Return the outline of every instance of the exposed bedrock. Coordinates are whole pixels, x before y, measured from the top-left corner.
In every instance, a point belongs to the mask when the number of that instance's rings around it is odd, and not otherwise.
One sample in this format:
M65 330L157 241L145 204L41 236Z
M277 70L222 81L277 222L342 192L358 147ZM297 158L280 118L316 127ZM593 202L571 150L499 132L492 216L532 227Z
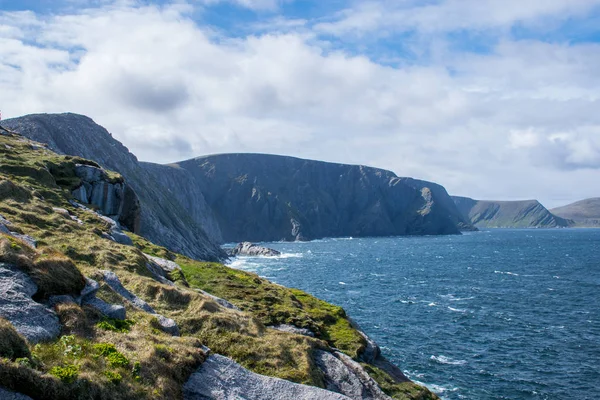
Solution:
M294 383L284 380L260 375L247 370L229 358L215 354L210 356L190 378L184 386L184 400L204 400L208 399L221 400L234 400L241 399L264 400L350 400L349 397L319 388Z

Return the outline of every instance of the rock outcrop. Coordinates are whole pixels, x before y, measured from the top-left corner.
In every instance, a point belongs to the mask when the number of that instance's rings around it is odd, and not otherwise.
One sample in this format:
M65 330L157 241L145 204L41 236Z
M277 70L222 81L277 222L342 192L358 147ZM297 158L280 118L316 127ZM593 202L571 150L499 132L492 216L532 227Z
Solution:
M203 400L207 399L222 400L244 399L261 400L316 400L349 400L349 397L319 388L294 383L284 380L260 375L249 371L228 358L216 354L210 356L190 378L184 386L184 400Z
M140 298L132 293L124 287L115 273L110 271L103 271L104 281L112 290L126 300L135 307L156 317L161 330L174 336L179 336L179 329L174 320L165 317L157 313L150 305Z
M470 198L454 196L453 199L461 213L470 220L472 224L479 228L544 228L567 227L570 225L569 221L554 215L536 200L516 201L491 201L475 200Z
M270 257L282 255L279 251L265 247L261 246L248 242L240 243L232 249L227 252L231 256L265 256Z
M29 276L14 266L6 263L0 263L0 316L10 322L20 334L26 338L29 342L34 343L55 339L60 333L60 327L59 320L55 313L47 307L34 301L32 297L38 290L37 286Z
M139 233L140 225L140 204L137 196L134 190L121 179L114 180L110 179L107 173L102 169L94 166L88 165L77 164L75 168L76 174L81 180L80 186L74 189L72 193L74 198L81 202L88 204L92 204L97 207L100 213L117 221L133 232Z
M571 226L580 227L600 227L600 198L591 198L583 200L571 204L550 210L553 214L570 221Z
M327 389L344 395L354 400L391 400L391 398L384 393L373 379L368 374L361 365L343 353L337 352L332 353L320 350L315 350L315 360L317 365L323 373Z
M173 174L179 179L175 182L176 190L172 191L170 186L163 185L163 181L172 178L167 174L157 174L150 168L145 168L128 149L112 137L108 131L89 118L81 115L68 113L66 114L36 114L2 121L3 126L28 138L48 145L48 148L58 153L82 157L93 160L103 167L120 173L137 195L141 204L140 225L140 233L153 242L196 259L211 260L215 261L225 258L226 254L207 234L205 229L212 227L211 237L220 238L210 209L204 201L201 193L196 192L193 184L185 184L193 181L186 171L177 171ZM171 168L163 168L157 165L157 169L173 172ZM124 191L124 195L127 200L128 191Z
M436 184L397 177L393 172L362 166L328 163L281 156L258 154L225 154L197 158L170 165L173 170L186 170L192 175L219 223L223 242L293 240L306 240L324 237L447 234L459 233L458 221L468 224L452 204L445 191ZM174 181L171 187L172 192L179 186Z

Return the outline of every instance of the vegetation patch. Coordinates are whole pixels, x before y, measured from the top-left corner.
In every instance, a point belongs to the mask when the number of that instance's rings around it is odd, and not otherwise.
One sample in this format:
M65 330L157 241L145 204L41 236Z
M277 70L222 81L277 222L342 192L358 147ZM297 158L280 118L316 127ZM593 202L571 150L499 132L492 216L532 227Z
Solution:
M20 336L13 326L7 321L1 318L0 319L0 357L9 358L7 359L14 360L20 358L24 358L28 359L30 356L30 352L27 343L24 338Z
M98 328L106 330L115 332L126 333L130 331L135 322L131 320L120 320L109 318L105 318L97 324Z

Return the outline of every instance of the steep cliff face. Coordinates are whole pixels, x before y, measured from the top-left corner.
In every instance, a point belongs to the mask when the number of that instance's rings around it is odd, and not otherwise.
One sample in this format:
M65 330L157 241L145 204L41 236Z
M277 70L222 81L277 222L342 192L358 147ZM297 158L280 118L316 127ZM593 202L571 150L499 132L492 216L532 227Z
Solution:
M564 206L552 209L551 212L558 216L572 221L572 225L578 227L600 227L600 198L592 198L583 200Z
M112 137L108 131L86 116L67 114L37 114L2 121L2 125L30 139L47 144L50 149L59 153L92 159L105 168L117 171L123 175L139 197L142 211L139 224L140 233L151 240L181 253L200 259L215 260L224 257L224 253L204 231L203 226L212 227L216 232L211 232L218 238L218 231L215 227L217 223L211 222L212 215L201 195L194 193L194 197L176 196L161 184L166 176L156 175L141 166L136 157L124 146ZM190 201L194 202L194 208L189 206ZM183 198L186 202L180 203Z
M444 205L451 202L444 189L433 184L400 178L391 172L369 167L321 162L281 156L258 154L223 154L196 158L168 166L173 169L182 169L190 172L217 218L224 241L242 241L299 240L326 237L355 236L375 236L441 234L455 234L459 232L456 221L463 219L454 207L450 209Z
M569 226L569 221L554 215L536 200L514 201L484 201L463 197L453 196L452 198L457 206L458 210L471 221L472 224L480 228L546 228L565 227Z

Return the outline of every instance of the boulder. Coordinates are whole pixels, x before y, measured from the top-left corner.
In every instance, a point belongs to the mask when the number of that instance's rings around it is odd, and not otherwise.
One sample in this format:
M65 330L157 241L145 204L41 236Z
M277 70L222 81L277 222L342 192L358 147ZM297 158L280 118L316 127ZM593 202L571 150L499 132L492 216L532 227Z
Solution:
M183 387L185 400L198 400L202 399L227 400L247 399L260 400L349 400L346 396L319 388L294 383L281 379L263 376L252 372L244 368L231 359L215 354L208 357L200 367L189 379Z
M264 247L256 245L252 243L248 242L239 243L235 248L230 250L229 255L234 256L278 256L281 254L279 251Z
M175 336L179 336L179 331L178 327L174 321L159 314L146 302L129 291L122 285L116 274L110 271L103 271L103 275L105 283L118 294L134 306L139 309L155 316L156 317L161 329L165 332Z
M371 378L361 365L343 353L337 352L331 353L321 350L315 350L315 357L316 364L322 372L327 389L344 395L355 400L392 400L379 387L377 383Z
M0 263L0 316L10 322L20 334L24 336L29 342L34 343L55 339L60 333L60 327L59 320L55 313L45 306L34 301L32 297L37 291L37 287L30 277L16 267L10 264Z
M82 303L82 305L90 306L98 311L103 315L109 318L120 320L126 320L126 310L124 306L118 305L109 304L100 299L94 297L85 299Z
M171 274L176 271L181 271L181 267L175 262L158 257L153 256L146 254L143 255L149 260L146 264L148 269L159 282L173 286L174 284L172 279Z
M279 324L281 325L268 326L268 327L279 331L296 334L311 337L315 337L315 334L310 330L306 328L300 328L293 325L285 324Z

